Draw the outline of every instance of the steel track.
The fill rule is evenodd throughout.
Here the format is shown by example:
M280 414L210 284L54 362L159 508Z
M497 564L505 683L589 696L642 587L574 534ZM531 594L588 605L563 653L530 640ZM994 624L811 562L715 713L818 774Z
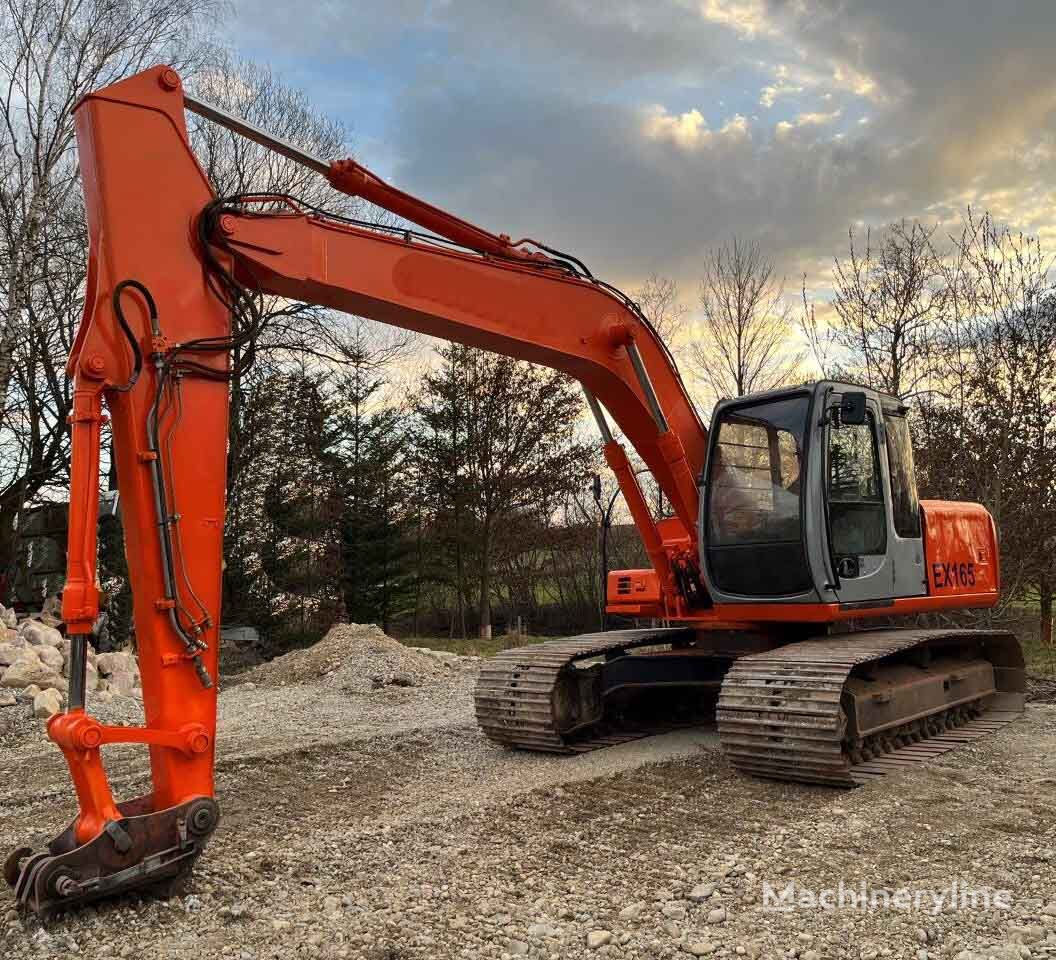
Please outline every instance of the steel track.
M724 751L734 767L752 776L849 788L927 760L999 729L1022 713L1022 655L1014 635L1005 632L949 629L871 631L804 641L741 657L734 662L722 684L717 713L718 729ZM475 712L482 731L493 741L513 748L560 754L581 753L660 733L683 724L671 722L631 728L614 727L608 720L569 732L558 729L556 703L559 685L566 672L598 657L615 657L645 646L689 644L697 635L692 628L663 628L590 634L504 651L484 664L475 691ZM1012 696L1005 704L980 703L936 717L905 736L885 739L883 751L855 763L847 747L841 702L844 685L856 668L925 646L982 650L995 665L998 688Z
M919 647L936 646L984 649L1003 663L995 672L1006 689L1015 686L1014 669L1005 665L1019 648L1014 635L1000 631L949 630L885 630L803 641L736 660L723 683L717 711L718 730L725 753L732 764L745 774L774 779L849 787L926 760L989 733L1017 717L1022 710L991 711L950 731L951 721L945 718L923 729L932 734L912 743L901 744L882 755L855 763L845 740L846 719L841 709L842 689L854 669Z

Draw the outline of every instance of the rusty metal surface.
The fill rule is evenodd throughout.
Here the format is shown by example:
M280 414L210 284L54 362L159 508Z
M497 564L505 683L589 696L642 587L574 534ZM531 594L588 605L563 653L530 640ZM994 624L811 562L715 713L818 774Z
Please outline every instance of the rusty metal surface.
M648 646L689 643L697 634L692 628L658 628L604 632L554 640L501 652L485 662L478 679L474 695L476 717L482 731L492 740L513 748L564 754L583 752L658 733L665 729L654 725L633 730L608 731L591 728L601 720L600 702L591 714L577 718L573 716L567 689L563 685L583 682L575 665L593 658L618 655L626 651Z
M731 668L722 687L717 713L720 737L727 756L736 769L751 775L775 779L850 787L888 771L935 756L934 747L949 749L1017 716L1022 709L1022 655L1015 637L1003 631L950 630L883 630L804 641L739 659ZM851 740L843 693L854 669L925 649L940 656L983 657L995 665L994 674L997 690L1011 698L1009 711L988 714L986 721L975 717L994 696L982 696L973 702L935 708L931 715L909 721L872 740Z
M13 851L5 864L4 875L12 887L19 906L46 916L58 911L137 888L170 886L185 877L201 853L219 821L219 808L214 799L202 797L161 811L148 812L149 796L118 805L123 819L111 822L96 838L78 847L71 841L73 825L53 840L46 851L35 852L26 847Z

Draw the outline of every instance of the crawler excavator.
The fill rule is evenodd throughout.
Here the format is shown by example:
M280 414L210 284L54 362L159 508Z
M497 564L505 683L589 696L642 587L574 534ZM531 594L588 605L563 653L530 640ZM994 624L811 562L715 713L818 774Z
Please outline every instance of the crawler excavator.
M557 640L500 654L484 665L475 694L477 718L487 736L510 747L565 753L592 749L714 711L723 748L733 766L749 775L838 786L863 783L992 731L1023 710L1023 653L1008 632L954 628L839 630L852 621L992 607L999 593L998 545L993 520L979 504L918 501L906 409L897 399L845 383L821 382L720 402L707 429L686 392L670 353L637 305L574 258L534 240L495 235L391 187L352 160L325 161L187 94L176 71L160 66L88 95L76 108L76 132L91 240L85 309L66 370L73 383L70 517L63 613L70 644L68 707L49 721L48 732L68 762L79 803L78 817L42 851L19 847L6 859L5 876L25 908L47 913L137 887L169 887L186 876L220 820L213 788L229 379L249 357L263 321L263 295L309 302L560 369L581 383L651 566L608 575L607 610L657 626ZM146 715L141 727L106 726L86 712L85 647L99 606L95 570L100 438L105 405L112 424ZM310 167L336 188L393 212L407 225L392 227L332 215L287 195L215 196L187 138L187 109ZM143 797L115 800L102 763L103 746L136 742L148 747L153 789ZM671 505L671 516L654 520L610 417L647 467Z

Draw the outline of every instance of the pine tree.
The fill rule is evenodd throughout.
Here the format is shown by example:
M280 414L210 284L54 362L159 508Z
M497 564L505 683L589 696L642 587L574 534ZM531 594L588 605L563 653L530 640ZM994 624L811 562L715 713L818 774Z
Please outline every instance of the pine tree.
M341 467L342 506L340 528L341 584L346 614L351 621L378 623L387 633L393 620L410 610L414 588L414 518L411 506L413 480L409 466L409 447L404 414L400 409L378 405L379 394L385 383L367 352L355 355L338 389L337 408L338 455Z
M323 377L303 372L262 377L248 393L245 413L252 454L231 505L225 587L228 593L228 613L258 624L270 645L277 648L314 641L344 614L339 586L341 489L332 404L325 394Z
M420 448L425 476L432 489L439 517L447 516L453 529L459 604L465 581L461 568L471 559L476 576L476 594L480 636L490 637L497 547L505 529L528 514L545 512L559 494L583 482L594 457L594 446L577 441L575 427L582 408L581 396L573 380L558 372L464 346L450 345L439 350L443 363L439 371L426 377L416 409L425 434Z

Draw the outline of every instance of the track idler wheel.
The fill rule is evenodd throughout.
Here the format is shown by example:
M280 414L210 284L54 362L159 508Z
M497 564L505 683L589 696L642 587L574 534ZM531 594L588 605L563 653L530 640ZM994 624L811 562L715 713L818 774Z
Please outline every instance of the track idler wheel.
M77 845L73 823L49 844L46 851L36 852L25 846L11 852L4 864L4 876L22 908L45 915L83 903L141 888L171 889L186 877L219 822L219 807L213 798L203 797L160 811L152 812L150 796L118 805L123 818L108 823L103 831L88 843Z
M15 887L20 876L25 862L34 853L31 847L19 847L12 851L6 859L4 866L4 877L9 886Z

